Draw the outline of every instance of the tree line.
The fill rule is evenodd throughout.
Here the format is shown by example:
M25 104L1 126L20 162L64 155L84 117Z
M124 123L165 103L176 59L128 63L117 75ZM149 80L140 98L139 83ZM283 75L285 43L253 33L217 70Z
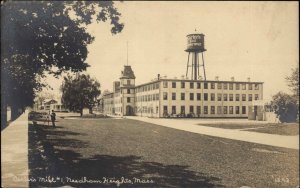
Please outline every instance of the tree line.
M12 120L18 117L18 109L33 105L33 102L37 92L48 84L41 81L48 74L58 77L64 72L80 72L85 70L89 66L86 61L88 51L86 47L94 41L94 37L89 34L86 30L86 26L92 23L94 15L97 22L109 22L111 25L111 33L114 34L121 32L124 26L120 21L120 14L112 1L6 1L1 3L1 20L2 24L1 31L1 110L1 126L6 124L6 116L7 106L11 106L12 116Z

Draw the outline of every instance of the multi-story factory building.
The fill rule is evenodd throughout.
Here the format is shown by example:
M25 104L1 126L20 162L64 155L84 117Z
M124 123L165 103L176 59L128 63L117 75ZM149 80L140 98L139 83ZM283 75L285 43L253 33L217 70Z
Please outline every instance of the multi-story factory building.
M188 116L193 117L248 117L248 109L254 100L263 100L263 82L252 82L249 80L244 82L231 80L232 81L206 80L169 79L158 77L155 81L135 86L135 77L130 65L125 67L119 82L114 82L114 92L103 95L104 105L104 113L112 115L132 115L154 117L166 117L170 116L177 117L184 117Z
M189 67L192 67L191 76L192 79L170 79L158 76L154 81L135 86L135 76L131 66L125 65L119 81L114 82L113 92L107 93L103 95L104 113L114 115L132 115L152 117L244 117L248 117L248 110L254 100L263 100L263 82L251 82L249 78L247 81L235 81L233 77L228 81L219 81L217 76L215 80L206 80L204 65L204 60L202 55L203 62L200 66L198 54L204 52L204 34L192 34L188 36L188 47L186 51L189 53L186 75L187 76ZM204 75L204 80L199 75L200 67L203 67ZM189 66L189 57L192 53L192 64Z

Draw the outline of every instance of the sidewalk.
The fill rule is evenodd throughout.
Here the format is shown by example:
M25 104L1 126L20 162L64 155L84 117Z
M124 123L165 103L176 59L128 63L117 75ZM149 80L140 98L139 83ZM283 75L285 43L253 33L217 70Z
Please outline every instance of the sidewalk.
M29 187L28 176L29 172L28 167L28 111L26 111L24 115L23 113L19 118L14 121L6 128L1 132L1 187L6 188Z
M167 127L185 131L195 133L212 136L217 137L225 138L235 140L243 141L273 146L294 149L299 149L299 135L293 136L287 136L270 134L238 130L226 129L196 125L197 124L201 123L201 120L192 120L170 119L161 119L142 117L132 116L128 116L125 118L141 121Z

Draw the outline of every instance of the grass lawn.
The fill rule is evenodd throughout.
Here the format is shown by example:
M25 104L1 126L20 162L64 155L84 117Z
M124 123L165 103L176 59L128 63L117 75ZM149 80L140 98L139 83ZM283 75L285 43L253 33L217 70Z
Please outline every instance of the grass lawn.
M262 123L261 124L255 123L256 124L250 123L210 123L212 124L208 123L202 123L197 125L206 126L219 128L228 129L242 129L255 128L266 127L270 126L270 124Z
M264 123L258 124L236 123L229 124L227 123L217 123L219 124L213 123L215 124L199 124L197 125L206 126L219 128L228 129L240 129L246 131L251 131L256 132L273 134L284 135L290 136L299 135L299 124L297 123Z
M297 123L285 123L281 124L277 124L271 125L261 128L257 129L251 129L246 131L251 131L263 133L275 134L282 135L291 135L289 136L299 135L299 124Z
M239 187L243 186L256 187L296 187L299 183L299 151L295 150L238 141L196 134L128 119L115 119L109 118L92 120L82 119L62 119L57 122L58 128L45 125L29 125L29 158L30 178L36 178L42 176L52 176L59 177L65 180L53 183L45 182L30 182L31 187L45 186L51 187L68 185L78 187L101 187L105 186L118 187L115 183L100 184L96 183L82 183L66 182L66 178L79 179L83 177L92 180L103 180L103 178L118 179L126 178L134 182L134 178L154 181L147 183L122 184L121 187Z

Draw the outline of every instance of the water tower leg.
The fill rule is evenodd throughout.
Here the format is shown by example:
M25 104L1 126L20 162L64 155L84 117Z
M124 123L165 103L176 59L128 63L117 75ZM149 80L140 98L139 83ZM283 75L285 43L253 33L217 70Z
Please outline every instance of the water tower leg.
M191 81L193 79L193 75L194 61L194 57L192 53L192 61L191 70L192 68L191 73Z
M187 67L186 72L186 76L187 78L189 64L189 60L190 52L188 54Z
M198 78L200 75L200 66L198 52L197 54L197 58L198 62L197 60L198 73Z
M197 52L194 52L194 80L197 80L197 74L198 72L197 67L198 63L196 62L198 62L197 58L198 60L197 56Z
M204 61L203 53L202 51L202 56L203 66L204 76L204 80L206 80L205 66Z

